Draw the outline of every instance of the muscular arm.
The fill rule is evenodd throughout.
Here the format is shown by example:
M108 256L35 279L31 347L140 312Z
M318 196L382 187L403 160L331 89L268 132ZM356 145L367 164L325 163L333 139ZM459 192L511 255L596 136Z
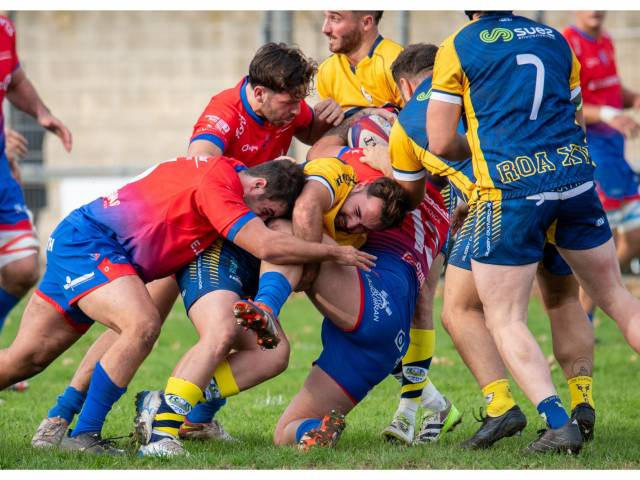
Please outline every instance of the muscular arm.
M344 113L337 102L331 99L327 99L320 102L314 106L314 115L312 123L305 129L299 132L295 135L298 140L308 145L312 145L316 142L331 128L340 125L344 120Z
M429 102L427 113L427 127L429 142L429 151L435 155L451 161L458 161L465 160L471 157L471 152L466 138L457 132L458 124L461 114L461 106L456 104L446 102L433 99Z
M292 219L293 227L293 232L296 237L309 241L320 242L323 234L323 214L331 208L331 197L326 187L317 181L307 181L301 194L297 199L294 207Z
M211 142L207 140L196 140L191 142L188 148L187 156L203 156L216 157L220 156L224 153L218 146Z
M253 218L244 225L234 238L233 242L256 257L274 264L294 264L294 265L327 261L334 261L342 265L350 265L369 271L370 267L374 265L375 256L360 251L350 246L339 246L305 241L294 236L269 229L259 218Z
M640 94L637 93L623 86L622 88L623 100L623 108L629 108L640 109Z
M20 110L34 117L42 127L52 132L60 138L66 151L70 151L72 146L72 137L70 131L60 120L53 116L40 97L31 82L27 77L22 68L18 68L14 73L7 92L7 97L12 104Z
M318 140L314 144L309 150L307 154L307 161L323 157L335 157L343 147L347 145L347 137L349 129L352 123L352 119L347 119L337 126L332 128L323 136Z

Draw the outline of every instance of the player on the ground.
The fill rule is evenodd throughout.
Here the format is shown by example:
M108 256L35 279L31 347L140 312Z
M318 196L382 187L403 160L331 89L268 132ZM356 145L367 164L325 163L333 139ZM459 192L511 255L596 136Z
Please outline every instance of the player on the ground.
M297 443L300 449L306 450L315 446L334 446L344 427L344 417L372 388L383 380L404 357L408 347L408 337L420 289L429 273L433 258L437 256L444 242L448 228L448 216L438 192L433 190L420 207L406 215L401 226L369 233L363 250L378 253L377 265L370 273L328 264L321 266L317 277L306 293L325 317L322 331L323 351L313 367L302 390L292 401L278 422L273 441L280 445ZM330 202L333 191L322 176L309 191L306 200L304 191L294 209L293 232L306 238L318 238L326 221L320 208L306 208L295 213L299 206L317 205L317 194L321 193L325 206ZM259 337L269 338L265 324L277 323L277 312L287 296L269 295L262 282L255 302L245 301L236 305L236 314L242 324L255 330ZM293 266L283 268L267 265L267 270L289 286L296 286L302 275L302 268ZM350 163L357 166L361 152L348 152ZM369 169L359 176L366 178L379 177L379 172ZM341 289L334 289L336 283L341 285ZM366 166L360 165L361 173Z
M565 28L563 32L581 65L580 75L583 100L583 114L585 120L589 153L596 165L595 178L597 189L611 227L616 233L615 243L618 259L623 272L630 272L629 262L640 255L640 178L625 159L625 138L635 138L640 131L640 126L631 115L624 112L625 107L640 110L640 95L623 85L617 71L613 41L603 28L605 11L582 11L575 14L576 25ZM595 306L589 298L583 298L583 304L591 317Z
M344 111L347 118L365 107L385 107L393 109L402 105L402 99L391 75L391 64L402 50L402 46L382 36L378 30L378 25L383 15L383 11L325 11L322 32L328 37L330 50L333 54L321 63L318 71L317 88L319 96L323 99L334 99Z
M262 352L246 348L229 355L231 344L244 334L239 331L233 316L233 305L243 296L255 294L257 304L275 295L286 299L291 291L290 284L285 284L284 292L280 293L283 279L274 272L262 273L260 277L260 291L256 294L251 287L259 280L254 273L260 267L257 258L248 261L246 252L237 252L235 256L239 262L233 273L246 287L228 286L225 292L217 292L218 296L224 295L228 315L221 311L214 319L207 313L211 308L209 300L215 293L200 296L199 281L186 279L194 272L185 270L178 275L189 313L200 334L200 340L183 358L174 370L163 392L147 392L140 396L136 429L141 444L140 455L165 456L187 454L177 437L184 418L202 398L215 397L225 398L238 393L281 373L287 362L271 367L270 352ZM334 202L325 206L325 214L332 216L331 234L353 232L350 244L362 244L360 232L385 228L402 219L406 210L406 196L400 187L392 180L384 178L365 185L356 183L355 172L337 159L326 159L308 163L305 167L307 181L300 198L305 199L316 184L313 180L321 177L324 185L331 181ZM275 347L284 334L275 322L272 326L278 333L267 339L260 338L258 344L269 349ZM214 337L218 348L212 350L209 337ZM287 351L284 359L288 361L288 344L285 343ZM296 210L307 209L296 204ZM250 272L240 272L246 266ZM347 232L336 232L337 227ZM279 307L274 314L279 314ZM221 257L225 252L219 251Z
M486 448L500 439L524 428L526 419L512 398L504 366L484 322L481 303L473 286L468 242L471 227L467 222L457 234L448 259L444 285L443 324L451 336L458 351L478 382L487 401L487 414L480 429L463 446L474 448ZM419 197L425 181L432 181L429 174L447 178L456 197L462 202L453 215L452 225L467 204L472 202L475 180L470 159L458 162L447 162L429 153L426 123L426 114L430 99L432 74L437 48L433 45L418 44L408 46L393 64L393 72L406 103L392 129L390 144L391 163L394 177L415 197ZM572 416L576 416L584 436L592 437L595 418L592 395L593 333L579 304L577 295L578 286L569 269L551 244L545 247L544 260L537 272L545 305L551 321L554 343L554 352L567 378L571 395Z
M7 17L0 15L0 79L0 159L0 333L8 314L37 281L39 276L39 261L38 257L39 245L19 181L19 170L17 166L17 159L8 160L5 154L5 121L1 108L5 97L17 108L34 117L39 125L56 134L61 140L66 150L70 152L72 145L71 134L65 125L50 113L21 67L17 56L15 27ZM26 154L26 144L17 137L16 154Z
M567 261L585 289L608 314L616 319L627 340L636 350L640 350L640 305L622 285L610 230L593 184L593 167L586 146L580 108L579 65L565 39L554 29L508 12L469 12L473 20L443 42L436 58L427 124L431 153L456 162L472 156L476 177L477 201L473 219L472 270L477 290L483 305L486 323L503 360L519 385L550 427L528 446L530 452L560 451L579 452L583 440L576 422L571 421L555 390L546 360L527 325L527 309L532 282L549 233L563 258ZM468 127L468 139L456 132L463 108ZM532 86L527 92L521 85Z
M342 111L335 101L329 100L318 103L312 110L304 99L308 96L316 68L315 63L296 48L270 42L259 49L250 63L248 75L234 87L214 95L194 126L187 155L216 157L223 154L237 159L250 166L271 160L287 152L294 136L304 142L312 142L329 128L343 120ZM101 356L117 338L117 333L109 330L100 337L86 354L69 386L61 395L40 424L31 442L36 447L57 446L73 419L81 410L94 366ZM205 405L199 405L187 419L182 433L186 436L230 439L213 416L224 403L213 399ZM148 287L155 304L165 318L180 290L174 277L151 282ZM211 278L210 272L220 268L219 259L211 254L216 250L213 246L202 254L204 258L215 258L213 262L199 263L192 266L203 272L203 278ZM286 363L288 357L284 348L269 357L276 363ZM222 286L208 283L202 286L200 296L215 290L225 290ZM230 243L220 239L223 249L232 259L236 251ZM210 311L226 312L226 307L218 305ZM257 268L254 272L257 280Z
M59 445L63 449L97 453L118 454L122 452L102 439L100 433L106 416L120 396L157 339L162 322L143 283L170 275L187 264L219 237L223 236L258 257L284 262L315 262L330 258L364 267L372 263L372 257L351 247L335 247L307 242L268 229L262 221L287 214L304 181L301 168L288 160L264 163L249 170L238 161L226 158L186 157L160 163L110 195L96 200L72 212L53 232L47 244L47 269L39 288L26 307L18 336L11 346L0 352L0 388L39 372L76 341L93 322L97 321L120 333L119 337L102 356L93 373L84 406L74 429Z

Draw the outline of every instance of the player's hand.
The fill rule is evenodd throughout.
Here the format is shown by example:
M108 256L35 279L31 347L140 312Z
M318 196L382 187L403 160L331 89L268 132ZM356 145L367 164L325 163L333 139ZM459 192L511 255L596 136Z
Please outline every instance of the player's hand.
M463 225L468 215L469 207L467 203L461 203L457 205L451 217L450 224L451 236L455 235Z
M388 177L392 177L392 171L389 150L387 145L377 145L369 147L363 147L363 154L360 161L381 172Z
M9 159L18 161L20 157L25 157L28 152L28 141L22 134L8 127L5 130L5 136L6 140L5 149L6 154Z
M70 153L72 146L72 137L71 133L63 123L49 112L39 115L37 119L39 124L44 128L50 131L59 137L61 140L65 149Z
M300 280L295 290L297 292L303 292L309 290L313 285L316 279L319 272L320 264L306 264L304 266L302 275Z
M637 136L640 131L640 125L630 116L626 114L620 114L612 118L608 123L611 127L617 130L621 133L627 138L633 138Z
M333 260L337 263L342 265L353 266L363 269L365 271L369 272L371 268L375 266L375 261L377 257L368 253L359 250L351 246L335 246L335 252Z
M396 121L397 115L389 110L382 108L364 108L358 112L357 116L374 115L378 115L383 118L391 125Z
M341 124L344 119L344 112L338 103L332 99L327 99L317 103L314 107L314 113L316 118L320 121L335 127Z
M632 104L632 108L639 110L640 110L640 95L636 95L634 99Z

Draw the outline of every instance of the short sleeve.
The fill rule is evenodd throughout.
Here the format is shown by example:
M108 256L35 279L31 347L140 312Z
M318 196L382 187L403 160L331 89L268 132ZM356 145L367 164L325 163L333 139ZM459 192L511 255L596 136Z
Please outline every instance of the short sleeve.
M329 75L328 68L326 61L320 65L317 76L317 91L321 101L331 97L330 90L327 79Z
M390 133L389 144L389 148L394 178L401 181L414 181L422 179L427 174L420 159L416 154L414 148L413 143L398 120L393 125Z
M348 195L349 192L356 182L355 175L352 168L336 158L318 158L307 163L304 167L304 171L307 181L318 181L327 188L331 196L331 206L335 205Z
M238 124L238 112L231 106L224 103L215 97L213 97L199 118L194 127L190 143L197 140L202 140L209 141L217 146L224 153L229 144L233 140Z
M461 105L464 92L463 79L464 75L460 61L454 45L453 36L445 40L438 50L435 61L432 85L432 89L431 100L442 101Z

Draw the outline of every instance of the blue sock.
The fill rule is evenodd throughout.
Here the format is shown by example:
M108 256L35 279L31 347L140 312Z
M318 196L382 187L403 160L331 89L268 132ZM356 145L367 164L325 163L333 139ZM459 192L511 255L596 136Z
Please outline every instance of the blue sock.
M299 443L304 434L315 428L319 427L321 424L321 419L314 418L310 418L303 421L298 427L296 431L296 443Z
M71 434L72 437L85 433L101 432L106 416L109 412L114 404L126 391L126 387L120 387L113 383L99 362L98 362L92 376L85 403L80 414L76 425Z
M85 392L81 392L71 386L68 386L62 395L58 396L56 405L49 411L47 416L50 418L55 417L62 417L70 424L74 416L80 412L87 396Z
M186 417L186 420L192 423L210 423L216 414L226 403L226 399L210 399L212 400L197 404Z
M10 312L21 299L10 294L0 287L0 331L1 333L6 318Z
M538 404L537 409L540 414L545 420L550 429L557 429L562 427L568 423L570 419L560 399L556 394L545 399Z
M292 290L292 288L285 276L278 272L266 272L259 278L259 289L254 301L263 303L270 307L276 316L279 316L281 308L286 301Z
M593 322L595 315L595 309L588 312L587 311L587 315L590 322L593 323Z

